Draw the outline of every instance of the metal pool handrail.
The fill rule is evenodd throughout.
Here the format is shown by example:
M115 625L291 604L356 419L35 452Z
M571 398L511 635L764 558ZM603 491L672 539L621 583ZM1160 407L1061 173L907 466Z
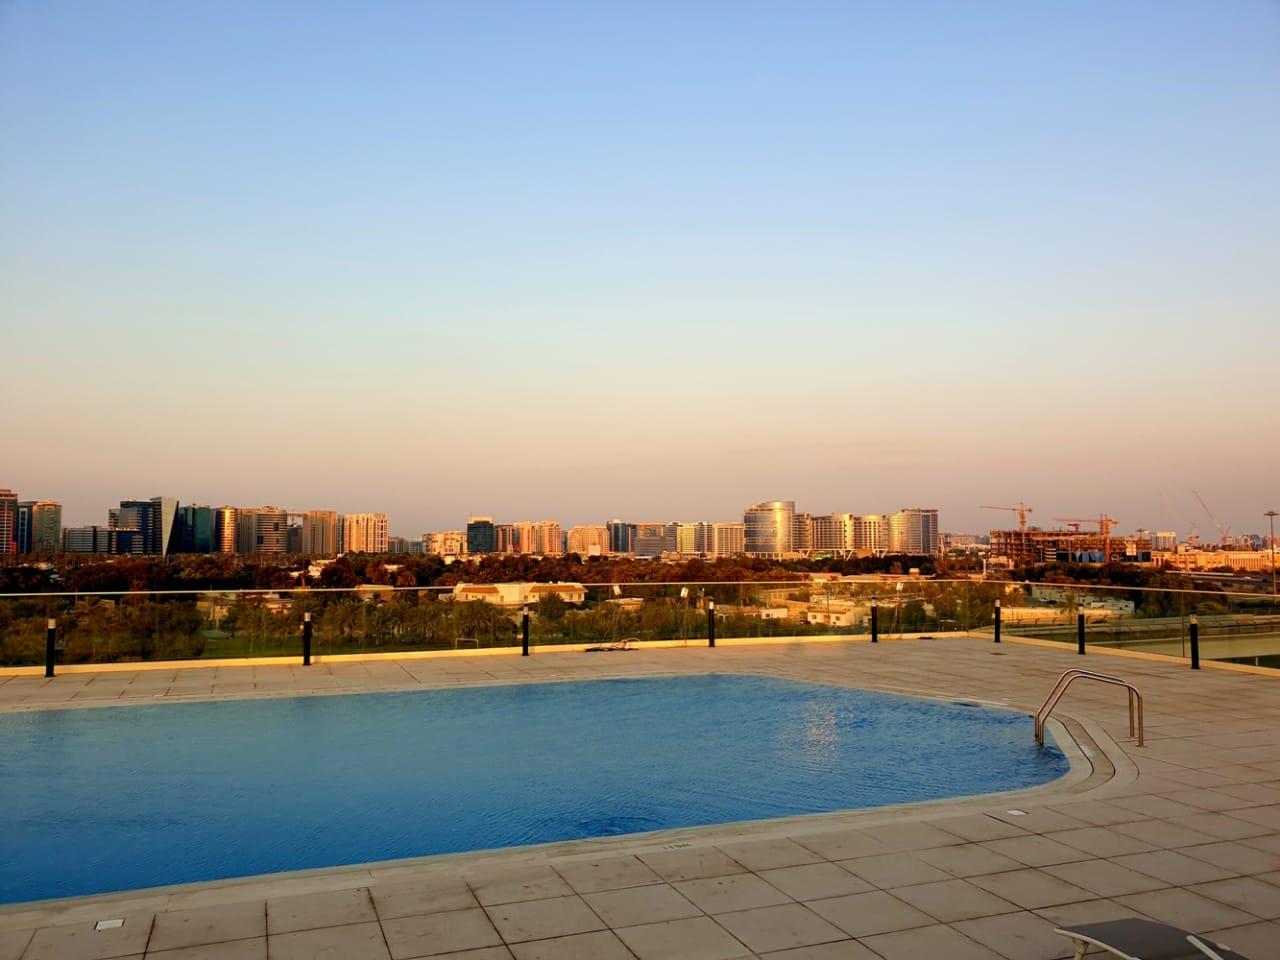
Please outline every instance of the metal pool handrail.
M1051 692L1035 715L1035 740L1038 745L1043 746L1045 737L1044 730L1046 721L1069 686L1077 679L1083 678L1124 687L1128 690L1129 712L1129 735L1137 738L1137 746L1144 747L1143 701L1141 692L1132 684L1118 677L1072 668L1061 675Z

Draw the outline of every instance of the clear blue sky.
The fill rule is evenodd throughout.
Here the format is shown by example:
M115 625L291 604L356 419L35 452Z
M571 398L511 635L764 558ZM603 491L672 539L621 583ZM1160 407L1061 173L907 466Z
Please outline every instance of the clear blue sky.
M1199 489L1225 527L1259 531L1263 509L1280 506L1280 4L1258 0L1103 2L348 3L0 0L0 400L6 416L0 486L64 500L69 521L94 522L119 497L165 493L187 501L387 510L398 534L457 526L468 512L562 520L731 518L753 499L794 497L802 509L874 512L920 503L942 507L944 528L976 529L1002 519L975 506L1026 499L1042 517L1110 511L1123 525L1215 532L1189 491Z

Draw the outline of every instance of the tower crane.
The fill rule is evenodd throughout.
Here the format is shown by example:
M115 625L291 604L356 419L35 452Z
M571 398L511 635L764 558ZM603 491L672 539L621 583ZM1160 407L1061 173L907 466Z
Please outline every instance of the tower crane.
M1029 559L1029 554L1027 542L1027 515L1033 512L1033 508L1020 501L1014 506L1003 506L981 505L981 509L995 510L1012 512L1018 515L1020 536L1020 547L1023 555L1021 559L1025 560Z
M1057 521L1067 523L1075 532L1079 532L1079 524L1084 523L1097 524L1100 534L1104 540L1104 563L1111 561L1112 527L1119 522L1104 512L1099 514L1097 518L1081 518L1053 517Z

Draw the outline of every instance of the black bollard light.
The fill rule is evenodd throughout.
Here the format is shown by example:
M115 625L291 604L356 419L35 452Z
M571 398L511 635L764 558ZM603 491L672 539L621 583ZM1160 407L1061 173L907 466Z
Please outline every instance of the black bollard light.
M1189 622L1190 643L1191 665L1191 669L1200 670L1199 639L1198 620L1196 616L1192 615Z
M871 625L871 643L878 643L878 605L873 598L870 609Z
M312 618L312 614L305 611L303 625L303 666L311 666L312 631L313 629Z
M1086 651L1085 630L1085 613L1079 612L1077 616L1077 629L1078 651L1078 655L1085 655Z
M529 611L526 606L522 611L521 629L522 637L522 656L529 657Z
M57 623L55 618L48 618L47 623L45 658L45 678L51 678L55 676L54 666L56 651L56 643Z
M707 604L707 618L708 640L708 647L715 648L715 604L713 600L709 600Z
M999 644L1001 641L1001 600L996 598L994 608L994 643Z

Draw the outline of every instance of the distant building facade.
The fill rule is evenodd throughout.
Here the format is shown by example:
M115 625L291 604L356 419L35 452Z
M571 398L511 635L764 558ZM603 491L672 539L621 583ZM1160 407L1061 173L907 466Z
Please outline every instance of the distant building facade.
M238 509L230 506L217 507L213 512L214 532L213 551L218 553L233 554L237 552Z
M473 516L468 519L466 529L467 553L480 555L493 553L497 551L495 525L491 516Z
M0 557L12 556L17 553L18 501L17 495L11 489L3 488L0 492Z
M567 549L570 554L577 554L581 556L602 556L610 553L610 531L605 525L580 525L569 529L567 536Z
M112 531L108 526L94 525L66 528L63 532L63 552L85 554L108 554L114 552L112 548Z
M335 556L341 549L339 538L340 526L338 512L331 510L310 510L303 513L301 523L301 553L309 556L324 557Z
M746 554L756 556L781 557L793 553L792 540L794 531L795 509L794 501L779 501L757 502L744 512L744 537Z
M384 513L364 513L343 515L342 539L344 553L387 553L389 544L389 525L388 516Z
M889 518L889 552L913 555L936 555L939 551L938 511L934 509L913 507L900 510Z

